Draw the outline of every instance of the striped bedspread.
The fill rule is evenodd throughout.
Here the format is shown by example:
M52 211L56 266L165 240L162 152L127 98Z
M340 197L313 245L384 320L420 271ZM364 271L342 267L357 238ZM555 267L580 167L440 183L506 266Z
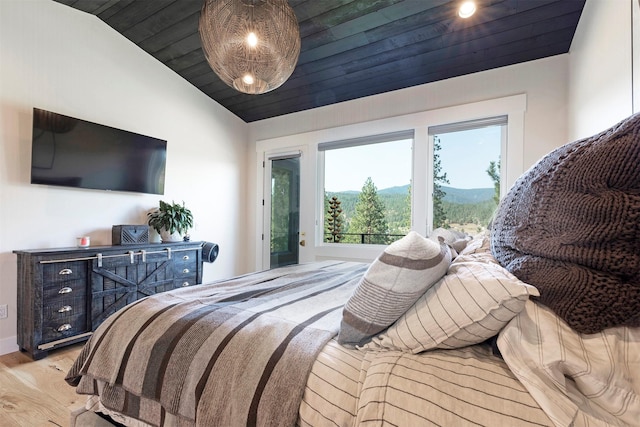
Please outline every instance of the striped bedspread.
M111 410L152 425L204 426L295 425L307 377L318 354L339 329L343 306L367 268L367 264L329 261L306 265L300 265L241 276L227 281L164 293L140 300L115 313L96 330L67 375L67 382L76 386L79 394L100 395L101 404Z

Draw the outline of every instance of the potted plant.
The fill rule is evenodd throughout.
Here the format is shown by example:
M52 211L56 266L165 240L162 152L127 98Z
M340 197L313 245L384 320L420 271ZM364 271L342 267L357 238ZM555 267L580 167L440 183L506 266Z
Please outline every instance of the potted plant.
M154 211L147 214L148 218L148 224L159 233L163 242L169 242L182 241L184 235L193 225L193 216L191 211L185 207L184 201L181 204L173 202L169 203L160 200L159 204L159 208Z

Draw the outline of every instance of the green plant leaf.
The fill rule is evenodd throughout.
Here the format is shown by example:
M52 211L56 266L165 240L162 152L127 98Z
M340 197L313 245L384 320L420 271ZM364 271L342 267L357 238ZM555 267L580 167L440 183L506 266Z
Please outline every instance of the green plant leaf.
M178 231L181 235L185 233L193 226L193 216L191 211L185 206L184 201L180 204L173 201L170 203L160 200L159 205L159 209L148 213L148 224L158 232L164 229L171 233Z

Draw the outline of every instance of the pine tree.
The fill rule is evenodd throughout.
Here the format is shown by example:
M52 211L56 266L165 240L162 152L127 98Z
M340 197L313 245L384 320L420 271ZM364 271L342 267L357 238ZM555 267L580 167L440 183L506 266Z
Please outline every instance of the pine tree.
M441 188L441 184L449 184L446 172L442 172L442 168L440 158L438 152L441 149L440 140L437 136L434 136L434 148L433 171L433 216L434 214L433 225L434 228L443 227L447 227L447 219L445 210L443 206L443 200L446 194Z
M385 208L384 203L378 198L377 189L370 177L366 181L358 197L358 201L356 205L356 212L350 227L350 233L355 233L364 235L364 243L381 244L388 244L388 227L385 215Z
M332 243L340 243L343 237L342 234L342 226L343 216L341 206L340 208L341 202L336 196L333 196L330 201L325 195L326 228L328 235L326 241Z
M494 183L494 189L495 193L494 194L493 199L496 204L499 204L500 198L500 160L496 161L491 161L487 171L486 171Z

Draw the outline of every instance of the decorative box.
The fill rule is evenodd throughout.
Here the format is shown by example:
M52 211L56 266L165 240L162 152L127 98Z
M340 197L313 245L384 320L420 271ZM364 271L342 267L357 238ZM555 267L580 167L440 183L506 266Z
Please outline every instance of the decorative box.
M114 225L112 228L112 245L122 245L145 244L149 243L149 225Z

